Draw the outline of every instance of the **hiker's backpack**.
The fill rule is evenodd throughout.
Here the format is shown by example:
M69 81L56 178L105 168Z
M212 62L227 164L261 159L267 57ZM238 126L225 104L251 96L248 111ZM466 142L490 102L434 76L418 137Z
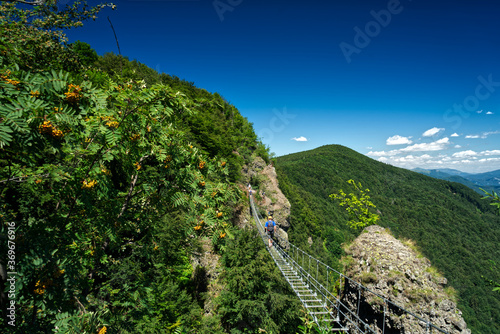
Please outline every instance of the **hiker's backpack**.
M267 231L269 232L273 232L274 230L274 222L270 221L268 221L267 226Z

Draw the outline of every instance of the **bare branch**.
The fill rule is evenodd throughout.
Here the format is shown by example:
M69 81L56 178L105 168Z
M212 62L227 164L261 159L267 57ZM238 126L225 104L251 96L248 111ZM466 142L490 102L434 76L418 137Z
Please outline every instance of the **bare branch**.
M3 1L10 2L16 2L20 3L25 4L36 6L45 4L46 1L44 0L25 1L21 0L5 0Z
M123 214L125 211L132 196L132 193L137 182L139 173L138 171L136 174L131 177L132 181L129 188L129 191L125 200L122 206L121 212L120 213L117 218L120 218ZM139 164L145 159L150 156L148 155L141 157L140 161L139 159Z

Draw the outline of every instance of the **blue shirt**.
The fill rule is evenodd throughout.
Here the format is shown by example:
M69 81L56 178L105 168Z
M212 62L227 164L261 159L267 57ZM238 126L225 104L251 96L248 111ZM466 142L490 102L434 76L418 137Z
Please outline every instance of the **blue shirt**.
M267 228L269 223L272 223L275 228L276 224L274 221L269 220L269 222L268 220L265 224L266 229Z

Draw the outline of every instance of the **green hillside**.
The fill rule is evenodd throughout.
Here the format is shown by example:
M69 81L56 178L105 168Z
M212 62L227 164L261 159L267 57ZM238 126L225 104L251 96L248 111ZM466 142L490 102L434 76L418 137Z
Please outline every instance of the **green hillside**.
M0 326L12 333L256 333L260 327L278 333L294 333L302 322L298 303L254 231L242 231L233 226L234 211L245 199L238 187L242 166L257 155L268 161L268 151L256 136L251 123L217 93L211 93L179 78L157 73L139 62L111 54L100 57L85 43L66 44L61 30L79 26L103 9L86 7L85 1L72 2L65 10L51 1L41 6L28 7L0 1L0 254ZM206 255L218 265L211 269L199 259ZM217 271L218 281L210 282L207 270ZM210 301L208 291L211 283L219 290Z
M342 189L348 193L349 185L345 182L350 179L361 182L364 188L370 189L370 196L380 213L380 225L390 228L396 237L414 239L421 250L444 275L459 294L459 308L463 311L465 319L473 333L500 333L500 295L491 291L492 287L487 285L482 276L496 280L500 279L500 273L491 268L491 262L500 259L500 218L495 213L494 208L478 194L464 185L436 179L417 173L378 162L343 146L331 145L304 152L278 157L276 165L281 188L292 204L291 227L289 233L291 241L308 248L307 238L311 235L313 242L312 251L324 245L330 254L342 255L337 243L352 240L359 232L348 229L346 213L327 196Z

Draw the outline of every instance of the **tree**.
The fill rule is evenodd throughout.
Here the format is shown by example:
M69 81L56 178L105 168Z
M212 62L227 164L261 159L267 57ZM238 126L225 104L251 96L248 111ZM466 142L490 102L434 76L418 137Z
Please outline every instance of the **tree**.
M181 93L162 84L147 87L136 81L113 81L106 73L77 66L60 66L65 61L61 54L67 48L50 36L64 36L46 27L57 28L57 12L42 17L43 24L37 21L37 9L22 10L9 3L0 5L3 17L0 21L0 172L0 202L2 222L0 226L0 241L12 235L15 249L7 249L7 242L0 243L0 253L14 255L15 261L10 263L0 256L0 272L15 272L20 275L1 276L0 284L3 291L8 279L15 279L15 300L2 296L2 312L14 302L16 309L16 325L13 332L27 333L84 331L94 333L106 326L122 333L155 332L155 328L145 326L151 323L162 333L173 326L188 328L195 326L202 312L194 308L192 317L179 311L190 307L192 300L186 295L192 268L186 248L199 236L212 237L222 247L230 229L227 219L231 211L227 204L235 200L236 192L227 181L228 165L221 157L209 157L194 146L184 133L175 126L175 119L194 112L186 105L192 103ZM52 41L50 50L37 43L24 44L28 41ZM1 317L0 326L6 327L6 317ZM183 225L179 232L171 225ZM75 13L61 20L80 16Z
M370 196L366 193L370 191L367 189L363 190L360 182L357 183L351 179L346 182L351 185L354 189L351 193L347 194L341 189L338 194L331 194L329 198L335 199L340 201L339 205L345 208L349 215L350 219L348 222L349 226L354 229L363 228L367 226L375 224L378 219L379 221L379 215L370 212L370 208L377 208L370 200Z
M490 193L485 190L481 188L480 188L485 194L486 196L483 197L483 199L491 199L494 201L489 205L495 206L499 209L498 213L500 216L500 196L494 191L493 191Z
M81 61L83 65L88 66L93 64L98 60L98 56L95 50L91 48L92 47L88 44L80 41L77 41L69 45L76 54Z
M489 193L483 189L479 188L487 195L482 198L485 199L491 199L494 201L489 205L495 206L499 209L498 214L500 214L500 197L494 190L490 193ZM500 295L500 282L496 282L488 279L485 280L494 287L492 291L497 291ZM492 268L497 268L496 263L492 262Z

